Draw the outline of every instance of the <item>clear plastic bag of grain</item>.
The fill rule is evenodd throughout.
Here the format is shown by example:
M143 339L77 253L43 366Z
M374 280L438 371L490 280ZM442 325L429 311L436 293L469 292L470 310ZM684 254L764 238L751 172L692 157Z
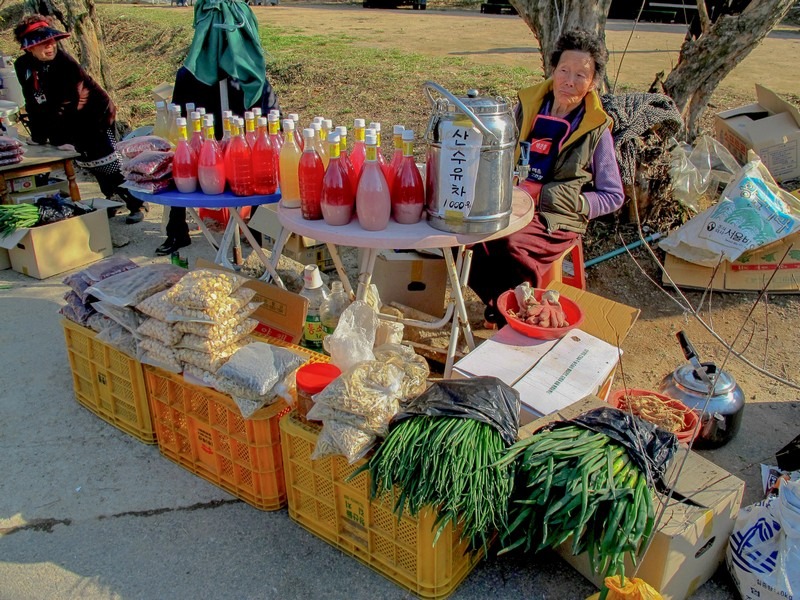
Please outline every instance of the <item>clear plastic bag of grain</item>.
M188 365L198 368L211 373L215 373L233 354L244 345L237 342L226 347L210 352L206 352L184 348L176 348L176 357L183 363L184 367Z
M141 336L146 336L157 340L168 346L174 346L180 342L184 334L176 329L172 323L153 318L148 318L137 328L136 333Z
M228 297L245 283L247 279L232 272L207 269L199 269L188 273L168 291L167 298L176 305L188 308L205 310L214 308L223 299Z
M376 436L361 430L353 426L333 420L324 422L323 427L318 437L315 448L311 456L311 460L317 460L327 456L344 455L350 464L363 457L372 448L376 441Z
M142 323L142 319L139 313L131 307L121 307L102 301L97 301L92 303L92 307L99 313L118 323L132 333L134 333Z
M163 290L150 296L135 306L136 309L145 315L162 321L166 321L169 314L175 307L171 302L166 299L167 290Z
M215 388L217 380L216 376L212 373L203 369L187 363L185 363L183 372L185 381L193 385L198 385L211 388Z
M306 416L307 420L327 422L333 421L355 427L365 432L384 438L388 432L388 424L396 413L396 404L385 403L368 415L357 415L332 408L324 404L314 403Z
M185 269L172 264L152 264L122 272L97 282L85 290L85 294L118 306L134 306L156 293L171 287L179 281L186 273Z
M396 365L403 370L404 374L400 392L400 401L408 400L417 396L427 389L428 384L427 380L430 375L430 367L425 358L416 353L412 347L397 343L388 343L372 349L376 360L383 363Z
M204 337L193 334L184 334L177 347L204 352L210 353L219 351L235 343L246 340L248 333L227 332L227 334L212 338Z
M140 362L160 367L172 372L179 373L183 370L183 368L175 353L175 349L153 338L145 337L137 339L137 352Z
M115 322L109 322L96 336L96 340L107 344L134 358L137 358L137 346L136 341L132 333L122 326Z
M241 287L227 297L217 298L211 306L201 309L173 305L172 309L166 315L168 321L177 322L195 322L209 324L216 324L229 319L251 302L256 293L254 289ZM255 309L261 303L256 303Z
M204 337L215 337L235 329L246 333L250 333L258 326L258 320L248 318L258 307L260 303L254 302L250 302L240 309L234 315L227 319L217 322L209 323L190 321L179 321L175 323L176 328L180 331L197 335Z
M369 416L398 410L403 381L405 374L403 369L393 364L388 364L377 361L363 361L353 366L331 382L327 387L313 397L314 402L357 415Z

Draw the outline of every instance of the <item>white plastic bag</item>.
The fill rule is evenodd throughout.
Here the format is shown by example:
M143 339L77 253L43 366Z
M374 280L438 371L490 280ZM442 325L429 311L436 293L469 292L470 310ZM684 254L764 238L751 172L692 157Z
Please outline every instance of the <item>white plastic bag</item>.
M331 357L331 362L344 372L357 363L368 360L374 360L373 348L378 324L378 318L375 311L365 303L360 301L355 301L348 306L342 314L334 333L324 338L323 347Z
M728 184L739 171L740 166L727 149L719 142L707 135L703 135L696 142L694 147L679 144L672 138L671 153L670 176L672 183L672 194L674 199L695 213L700 211L699 199L705 194L712 200L716 200L719 183Z
M800 593L800 481L781 484L779 495L740 510L726 553L728 568L743 600L784 600L795 597Z
M761 161L756 157L745 165L734 180L726 187L720 202L690 220L659 243L661 249L682 259L703 266L716 267L721 260L734 261L746 251L771 243L800 230L800 200L778 187Z
M130 306L138 304L150 296L172 286L186 274L186 270L172 264L152 264L116 274L94 284L85 290L85 294L93 296L99 300L105 301L117 306Z

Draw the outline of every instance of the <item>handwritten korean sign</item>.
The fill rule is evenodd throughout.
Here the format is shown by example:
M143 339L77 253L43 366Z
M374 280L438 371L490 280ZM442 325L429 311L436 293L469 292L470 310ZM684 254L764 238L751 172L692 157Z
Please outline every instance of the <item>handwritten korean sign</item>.
M442 123L441 132L442 147L440 157L438 178L439 186L438 193L439 203L438 212L446 219L462 219L469 215L474 202L475 191L483 134L468 121Z

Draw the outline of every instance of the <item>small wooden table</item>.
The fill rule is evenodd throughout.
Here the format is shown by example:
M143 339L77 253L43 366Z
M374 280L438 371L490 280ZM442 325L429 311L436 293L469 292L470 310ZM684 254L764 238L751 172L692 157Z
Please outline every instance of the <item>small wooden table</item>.
M36 175L49 172L54 169L63 168L68 180L70 196L74 202L80 200L80 192L76 181L72 159L78 157L79 153L72 151L64 151L49 145L28 145L20 163L0 166L0 204L11 204L10 188L7 183L7 179Z

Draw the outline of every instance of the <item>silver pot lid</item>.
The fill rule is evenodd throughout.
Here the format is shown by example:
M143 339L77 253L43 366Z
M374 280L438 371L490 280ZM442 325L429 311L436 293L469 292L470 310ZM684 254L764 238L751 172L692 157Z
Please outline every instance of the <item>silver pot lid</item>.
M477 115L493 115L506 113L510 111L509 100L499 97L494 98L483 96L479 96L477 90L472 89L468 91L466 97L458 97L459 100ZM458 110L456 106L448 102L448 111L453 112Z
M694 366L690 364L684 364L676 369L673 376L677 384L681 386L704 396L708 394L710 386L707 382L703 381L696 372ZM714 363L709 363L705 362L701 365L706 369L709 379L714 382L713 396L718 396L727 394L736 387L736 383L732 376L726 371L720 371Z

